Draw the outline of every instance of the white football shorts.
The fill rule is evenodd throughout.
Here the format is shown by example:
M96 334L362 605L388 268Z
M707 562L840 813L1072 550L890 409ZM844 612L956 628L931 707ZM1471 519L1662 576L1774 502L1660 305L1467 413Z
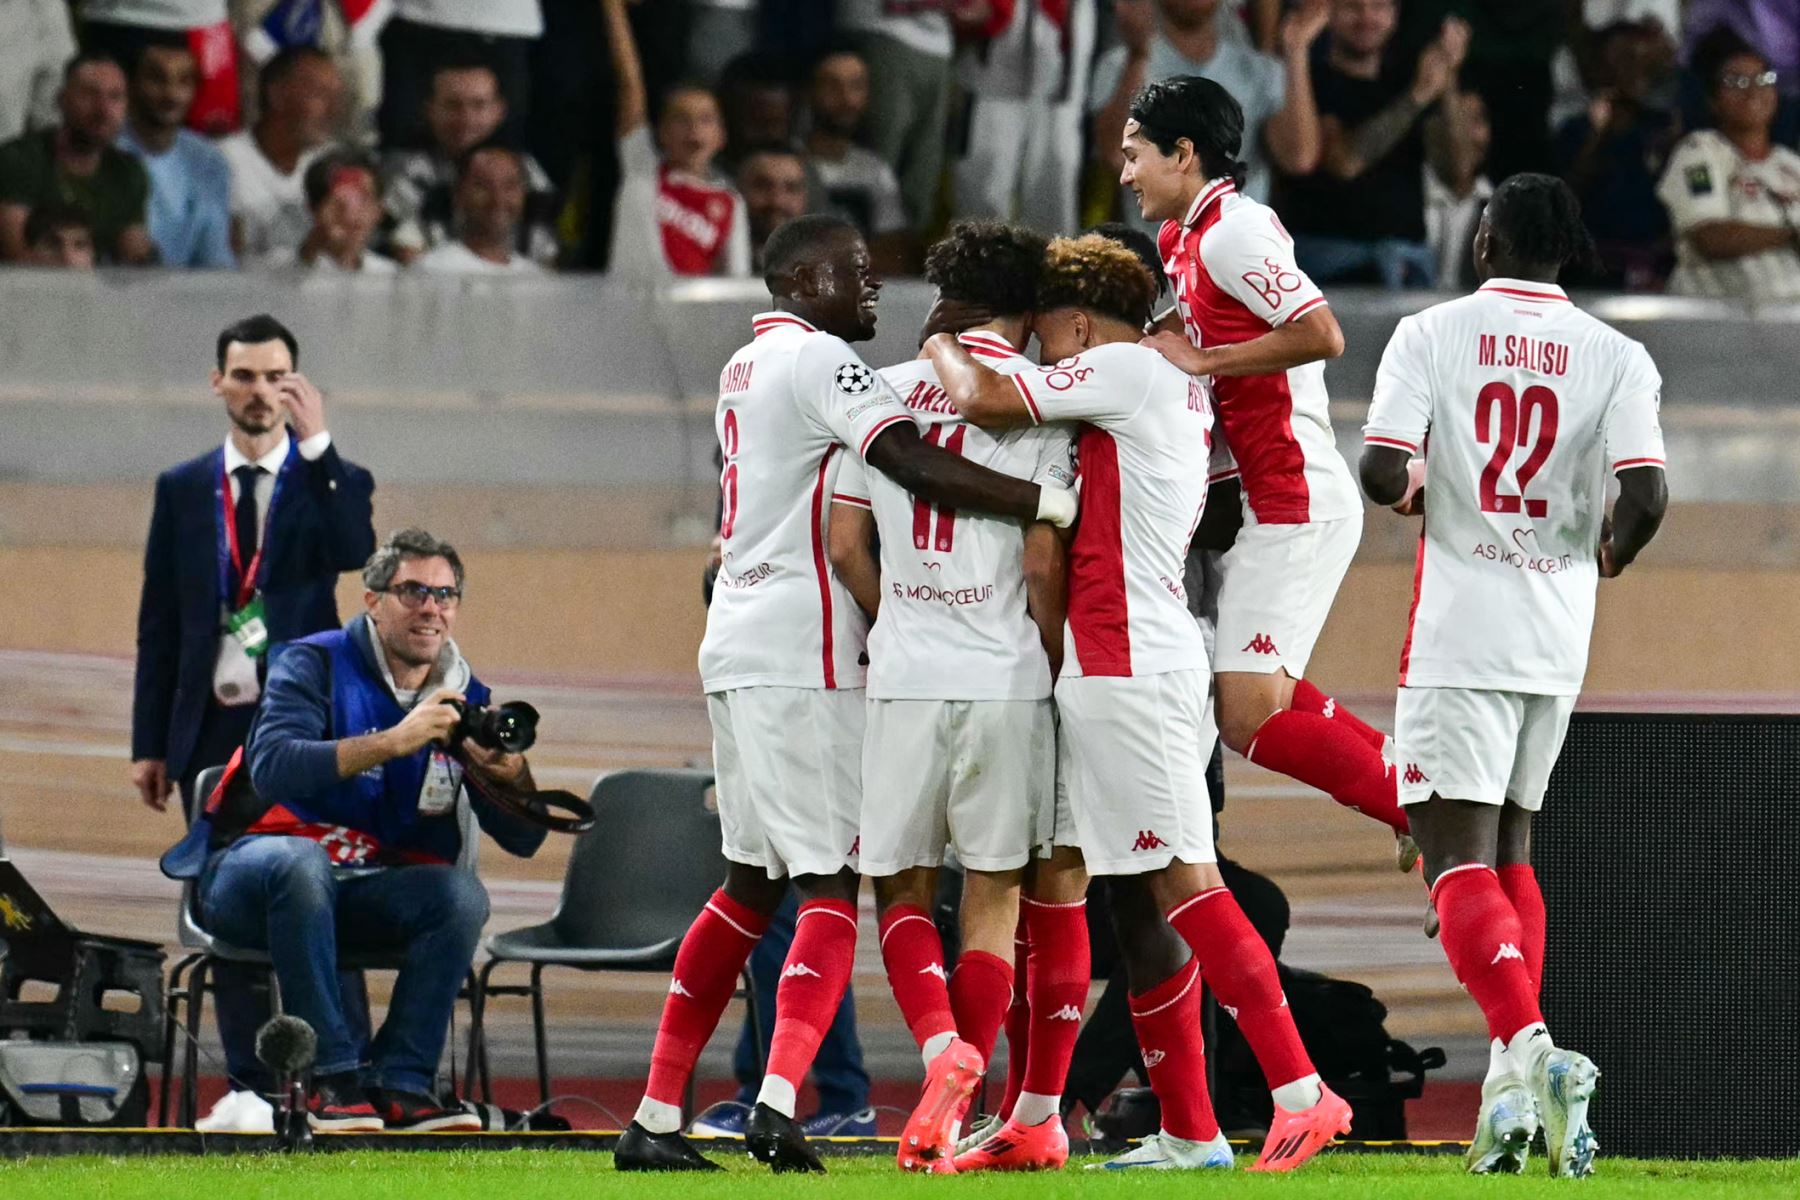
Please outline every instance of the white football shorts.
M947 843L963 867L981 871L1008 871L1025 865L1034 848L1049 838L1053 816L1055 730L1050 700L958 700L870 699L862 760L863 778L860 861L864 875L888 876L913 867L942 865Z
M1212 749L1209 674L1198 669L1134 677L1064 677L1055 687L1061 737L1068 750L1066 779L1078 843L1090 875L1126 875L1158 870L1177 859L1187 863L1214 863L1213 818L1205 776Z
M1510 802L1534 813L1541 807L1546 786L1560 752L1576 697L1571 695L1543 695L1491 690L1430 687L1402 687L1398 691L1395 738L1400 805L1423 803L1433 795L1494 805Z
M1223 574L1212 660L1215 672L1273 673L1284 668L1292 679L1302 677L1361 538L1362 517L1358 514L1344 518L1304 524L1245 525L1222 560Z
M856 863L854 853L861 808L861 759L865 720L865 692L861 689L818 689L760 686L711 693L707 696L724 855L729 861L764 868L772 880L787 875L830 875Z

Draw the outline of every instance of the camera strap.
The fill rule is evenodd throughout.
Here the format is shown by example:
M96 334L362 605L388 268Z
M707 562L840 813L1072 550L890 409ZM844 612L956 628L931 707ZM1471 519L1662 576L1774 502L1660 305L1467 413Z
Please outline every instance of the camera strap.
M473 788L503 811L554 832L574 834L583 833L594 826L597 818L593 807L580 797L562 789L530 790L512 788L471 771L466 776Z

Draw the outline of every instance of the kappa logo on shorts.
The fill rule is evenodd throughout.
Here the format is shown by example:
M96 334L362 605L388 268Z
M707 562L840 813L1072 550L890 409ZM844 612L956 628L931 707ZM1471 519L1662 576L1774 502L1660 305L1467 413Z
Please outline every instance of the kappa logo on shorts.
M786 966L782 974L782 978L806 977L821 978L820 973L803 963L793 963Z
M1159 837L1153 830L1139 830L1132 848L1132 852L1139 852L1167 848L1168 843Z
M860 836L857 836L854 840L852 845L846 857L854 857L859 855L860 851Z
M1430 782L1429 778L1420 770L1416 763L1408 763L1402 778L1403 783L1414 785Z
M1250 641L1241 652L1252 652L1263 655L1280 654L1271 637L1264 633L1257 633Z

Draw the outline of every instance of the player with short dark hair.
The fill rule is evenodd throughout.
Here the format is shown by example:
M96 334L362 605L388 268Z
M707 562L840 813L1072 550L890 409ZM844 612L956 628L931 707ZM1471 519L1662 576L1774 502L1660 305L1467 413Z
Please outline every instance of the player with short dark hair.
M621 1170L717 1170L680 1136L680 1103L695 1061L729 1001L750 952L792 882L801 899L795 936L780 983L767 1074L744 1131L750 1154L778 1171L823 1171L793 1119L796 1093L848 984L856 942L856 839L860 819L866 620L827 561L832 493L851 454L929 503L1067 526L1075 517L1072 493L996 473L926 443L901 399L849 346L874 336L879 289L862 236L839 217L803 216L774 231L765 249L765 275L775 306L753 320L754 337L722 370L716 426L723 453L721 556L700 662L711 722L727 877L682 941L655 1045L645 1095L614 1156Z
M1130 249L1099 235L1051 242L1034 322L1045 366L1009 377L995 372L946 334L925 344L953 403L971 424L999 430L1078 420L1077 459L1085 506L1071 545L1064 665L1055 687L1068 813L1057 812L1055 844L1078 848L1087 872L1108 877L1129 978L1133 1021L1162 1113L1162 1130L1109 1166L1138 1169L1229 1167L1233 1159L1206 1094L1199 1007L1201 970L1222 1004L1231 1007L1273 1086L1277 1117L1255 1169L1290 1171L1349 1128L1350 1108L1323 1085L1297 1034L1271 956L1218 874L1206 777L1210 669L1202 632L1187 609L1182 579L1187 548L1205 509L1213 415L1205 385L1138 343L1156 296L1155 280ZM1011 1122L974 1155L1004 1158L999 1142L1032 1136L1016 1106ZM1184 961L1170 925L1193 952ZM1034 1014L1030 1053L1041 1040Z
M1294 262L1293 242L1272 210L1239 193L1242 114L1231 94L1209 79L1189 75L1149 85L1134 100L1123 133L1123 183L1137 195L1144 217L1163 221L1159 242L1185 330L1157 332L1149 343L1191 375L1211 378L1223 439L1235 463L1215 469L1216 478L1241 477L1245 523L1224 559L1214 657L1220 733L1225 744L1258 764L1317 787L1344 805L1386 823L1400 838L1403 870L1417 862L1384 753L1385 736L1305 678L1305 669L1360 539L1362 506L1332 433L1323 362L1342 353L1343 335L1321 291Z
M1055 731L1049 692L1062 652L1063 552L1054 528L936 506L854 461L846 463L833 492L831 562L866 612L881 614L870 635L860 848L862 871L874 880L887 977L926 1066L926 1086L901 1138L898 1160L903 1170L941 1170L949 1164L955 1129L991 1055L1014 993L1028 984L1013 962L1022 880L1052 833ZM988 315L958 335L970 353L1009 375L1034 367L1020 352L1029 341L1046 239L1030 230L988 221L965 221L929 250L925 274L943 299ZM946 398L930 360L915 358L880 372L924 427L926 441L992 469L1058 487L1073 485L1069 434L1059 427L990 434L966 423ZM947 976L942 940L931 916L947 844L964 869L960 956ZM1060 1166L1066 1142L1033 1165ZM1074 898L1075 933L1082 938L1079 891Z
M1598 578L1618 576L1654 536L1668 501L1658 414L1661 379L1645 348L1571 305L1556 281L1563 267L1592 250L1576 198L1563 181L1526 173L1503 181L1487 205L1473 245L1480 289L1401 320L1383 356L1367 423L1360 475L1369 498L1408 513L1427 510L1400 673L1395 735L1404 767L1399 794L1423 855L1446 957L1488 1020L1491 1056L1469 1167L1473 1173L1520 1172L1541 1118L1552 1175L1588 1175L1597 1146L1585 1116L1598 1071L1586 1056L1553 1046L1538 1006L1545 946L1545 905L1530 862L1530 826L1556 762L1586 666ZM1609 520L1605 504L1609 475L1621 489Z

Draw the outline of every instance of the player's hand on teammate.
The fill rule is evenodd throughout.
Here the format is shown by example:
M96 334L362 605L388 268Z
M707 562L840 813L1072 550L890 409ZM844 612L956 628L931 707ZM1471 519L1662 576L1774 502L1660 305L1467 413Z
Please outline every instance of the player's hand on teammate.
M933 335L941 333L957 334L991 321L995 315L987 308L978 304L944 297L940 295L930 309L921 330L920 341L921 348Z
M303 375L296 371L284 376L275 383L277 394L286 410L288 420L298 440L302 441L326 430L322 392Z
M1402 498L1391 506L1392 510L1402 516L1422 516L1425 511L1425 496L1423 490L1426 474L1426 459L1415 457L1407 462L1407 486Z
M1162 330L1140 340L1139 344L1155 350L1173 365L1192 375L1207 374L1207 361L1203 351L1193 345L1183 334L1167 330Z
M172 789L172 784L167 775L166 764L163 760L146 759L135 761L132 765L132 783L144 804L153 810L159 812L166 811L168 798Z

